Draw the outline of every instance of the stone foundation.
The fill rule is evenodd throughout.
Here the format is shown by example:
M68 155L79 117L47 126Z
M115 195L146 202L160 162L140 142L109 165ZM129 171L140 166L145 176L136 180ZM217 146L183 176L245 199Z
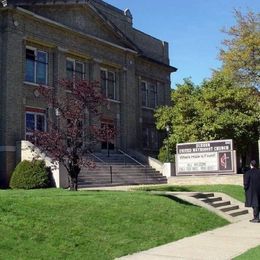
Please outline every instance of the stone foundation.
M239 185L243 186L243 174L237 174L233 175L225 175L197 176L176 176L168 178L168 184L173 185L206 185L225 184Z

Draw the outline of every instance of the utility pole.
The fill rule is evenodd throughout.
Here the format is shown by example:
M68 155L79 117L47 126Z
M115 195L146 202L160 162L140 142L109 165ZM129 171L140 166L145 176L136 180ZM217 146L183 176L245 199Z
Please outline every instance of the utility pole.
M259 136L258 145L258 156L259 168L260 166L260 138Z

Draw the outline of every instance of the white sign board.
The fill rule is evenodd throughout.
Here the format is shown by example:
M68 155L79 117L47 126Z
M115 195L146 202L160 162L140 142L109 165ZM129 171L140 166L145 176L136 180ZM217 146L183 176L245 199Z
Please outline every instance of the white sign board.
M233 144L232 140L216 140L216 141L185 143L177 144L176 151L177 151L176 158L176 174L182 174L210 172L234 172L234 165Z
M177 154L178 168L178 172L183 172L212 171L217 171L218 169L218 156L217 152L213 152L209 153L205 153L187 154Z

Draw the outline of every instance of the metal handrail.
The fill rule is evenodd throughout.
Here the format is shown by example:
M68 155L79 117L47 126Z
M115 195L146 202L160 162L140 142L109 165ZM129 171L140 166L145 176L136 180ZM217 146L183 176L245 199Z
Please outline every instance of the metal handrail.
M131 156L120 149L117 150L124 155L132 160L141 166L145 168L146 166L141 163L135 159Z
M96 158L96 159L104 164L106 164L106 162L93 153L89 151L88 151L92 156Z
M107 163L103 160L93 153L89 151L88 151L92 156L105 165L107 165ZM113 170L112 165L109 165L110 179L111 185L113 182Z

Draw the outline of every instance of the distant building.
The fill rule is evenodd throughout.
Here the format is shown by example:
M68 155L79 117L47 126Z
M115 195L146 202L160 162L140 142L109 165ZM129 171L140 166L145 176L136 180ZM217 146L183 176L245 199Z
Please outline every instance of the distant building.
M77 0L51 1L43 0L35 1L31 0L21 1L9 0L0 2L0 72L0 182L2 186L8 185L10 175L16 164L16 142L25 139L30 135L30 129L46 130L46 104L42 103L35 88L40 84L56 87L58 79L76 77L81 79L96 80L101 82L102 89L109 102L109 109L104 108L104 115L102 123L116 126L121 131L111 148L124 150L133 149L146 153L150 153L158 151L161 139L156 130L153 115L155 107L170 104L170 74L177 69L169 65L168 43L157 39L134 28L132 22L132 15L129 9L122 11L100 0ZM100 144L100 149L104 148L104 144Z

